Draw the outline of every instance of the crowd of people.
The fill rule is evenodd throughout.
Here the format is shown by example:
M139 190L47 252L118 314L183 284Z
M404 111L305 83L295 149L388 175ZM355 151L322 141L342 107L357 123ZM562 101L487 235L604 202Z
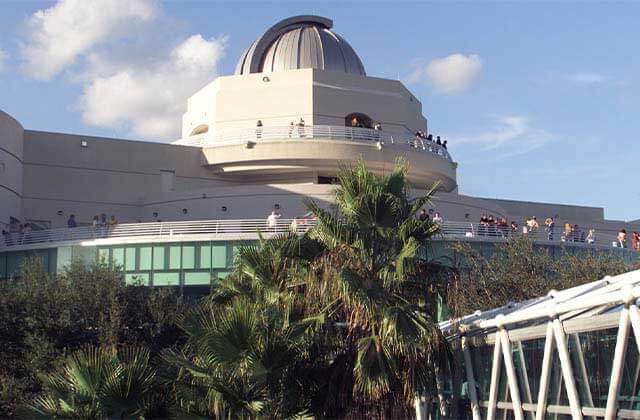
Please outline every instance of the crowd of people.
M288 231L292 233L296 233L305 232L310 227L314 225L316 220L315 216L311 213L306 213L302 218L294 217L290 222L288 227ZM278 221L281 217L281 215L276 208L267 216L266 222L267 226L267 231L270 232L275 233L279 231L279 227Z
M596 232L593 228L583 229L577 224L565 223L560 231L556 232L556 221L554 217L547 217L541 226L536 216L528 217L521 226L515 221L510 222L504 217L495 217L490 214L482 214L477 225L471 224L464 233L466 237L472 237L481 236L506 238L522 234L550 241L559 240L563 242L577 242L591 244L596 243ZM615 240L610 244L614 247L629 248L640 252L640 233L634 231L631 235L631 239L628 243L626 229L621 229L618 233ZM426 209L421 209L417 218L422 221L430 220L430 216ZM443 224L443 218L441 214L436 211L431 219L434 223Z
M447 149L447 140L441 140L440 136L436 136L436 140L434 141L432 133L427 135L424 131L420 129L415 134L416 141L422 142L425 141L429 142L434 143L441 146L445 149Z
M2 237L6 246L19 245L30 242L29 240L31 235L32 229L31 223L27 222L25 223L21 223L16 225L17 227L13 231L9 226L8 230L2 229Z

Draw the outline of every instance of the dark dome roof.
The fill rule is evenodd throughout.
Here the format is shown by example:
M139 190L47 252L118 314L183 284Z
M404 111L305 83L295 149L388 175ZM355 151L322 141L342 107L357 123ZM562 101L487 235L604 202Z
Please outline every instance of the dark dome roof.
M329 19L317 16L296 16L281 21L270 28L260 37L244 52L236 67L235 74L242 74L283 71L295 69L312 68L350 73L360 75L366 75L363 64L353 49L342 37L330 30L334 23Z

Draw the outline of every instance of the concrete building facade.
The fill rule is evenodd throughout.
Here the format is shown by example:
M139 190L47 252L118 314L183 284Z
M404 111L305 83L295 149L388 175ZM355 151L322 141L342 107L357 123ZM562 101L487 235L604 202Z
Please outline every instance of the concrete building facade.
M525 219L536 215L541 224L545 217L555 217L557 229L566 222L596 231L611 246L619 229L640 230L639 222L605 221L603 208L480 198L458 194L457 164L447 149L430 138L416 136L417 131L428 133L428 125L419 100L399 81L370 77L354 49L333 30L331 20L315 16L297 16L277 23L254 42L240 58L235 75L219 77L189 98L182 122L182 138L171 144L26 130L14 118L0 111L0 223L5 231L16 232L20 224L29 223L34 230L63 228L72 213L80 226L90 225L95 214L115 215L120 223L263 219L275 208L286 218L300 217L307 211L302 199L311 198L327 206L331 201L335 176L340 167L362 159L378 174L390 170L399 158L409 164L409 179L418 195L437 181L439 190L429 213L440 212L446 220L469 225L473 236L475 223L486 213L522 224Z

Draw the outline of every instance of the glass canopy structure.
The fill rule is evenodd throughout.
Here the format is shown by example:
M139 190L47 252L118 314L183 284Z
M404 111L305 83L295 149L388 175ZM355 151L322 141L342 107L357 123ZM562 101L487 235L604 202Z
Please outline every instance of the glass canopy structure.
M640 293L640 270L630 272L562 291L550 291L546 296L474 314L440 324L443 330L463 353L464 365L462 395L470 400L473 419L601 419L640 419L640 312L638 308Z

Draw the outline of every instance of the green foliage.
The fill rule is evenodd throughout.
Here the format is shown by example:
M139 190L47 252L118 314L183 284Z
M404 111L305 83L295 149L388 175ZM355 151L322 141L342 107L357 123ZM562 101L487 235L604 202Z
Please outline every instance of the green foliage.
M319 396L326 415L335 415L349 410L361 403L391 409L399 407L408 410L417 393L436 393L436 366L449 363L448 347L436 324L437 297L447 270L423 257L422 245L438 232L438 224L416 219L416 212L429 202L433 191L411 200L406 179L407 167L399 163L392 172L383 176L373 175L361 162L355 167L341 170L335 199L336 209L332 213L310 202L309 206L318 220L316 227L309 232L309 237L323 245L322 252L315 258L305 291L307 311L323 314L328 320L321 345L324 353L340 355L340 362L327 365L329 381L320 385L325 392L334 388L347 391L350 399L326 393ZM348 372L331 372L332 369L343 370L348 367Z
M559 257L553 258L545 248L534 246L533 240L522 237L504 244L498 244L491 256L485 257L469 243L454 243L451 248L459 254L461 262L458 272L458 281L452 283L448 297L447 304L456 316L468 314L478 310L490 309L504 305L511 301L516 302L544 295L551 289L561 290L597 280L607 275L615 275L631 270L623 261L613 253L593 253L587 248L570 251L566 248Z
M163 348L179 344L181 337L174 321L181 310L181 304L174 291L125 286L122 273L103 265L97 265L87 268L80 264L73 264L63 272L57 275L48 274L36 260L25 263L20 278L0 283L0 335L2 339L0 350L0 417L9 417L15 414L16 405L22 402L30 402L41 389L39 374L53 370L72 352L88 345L109 346L124 344L143 346L155 355Z
M121 418L140 418L155 412L160 400L157 395L156 374L149 361L149 351L137 348L126 347L118 352L113 347L109 348L88 347L69 356L60 371L41 376L45 391L44 395L38 397L27 407L31 413L45 417L79 418L86 419Z
M163 354L167 361L181 370L175 385L178 408L191 415L220 418L305 418L309 404L302 381L310 333L318 319L303 319L302 297L296 289L300 287L300 275L305 264L293 257L301 257L302 246L297 235L288 235L261 242L258 246L243 247L240 251L235 272L219 283L213 290L207 302L189 312L181 319L180 324L189 338L186 346L181 352L168 351Z

